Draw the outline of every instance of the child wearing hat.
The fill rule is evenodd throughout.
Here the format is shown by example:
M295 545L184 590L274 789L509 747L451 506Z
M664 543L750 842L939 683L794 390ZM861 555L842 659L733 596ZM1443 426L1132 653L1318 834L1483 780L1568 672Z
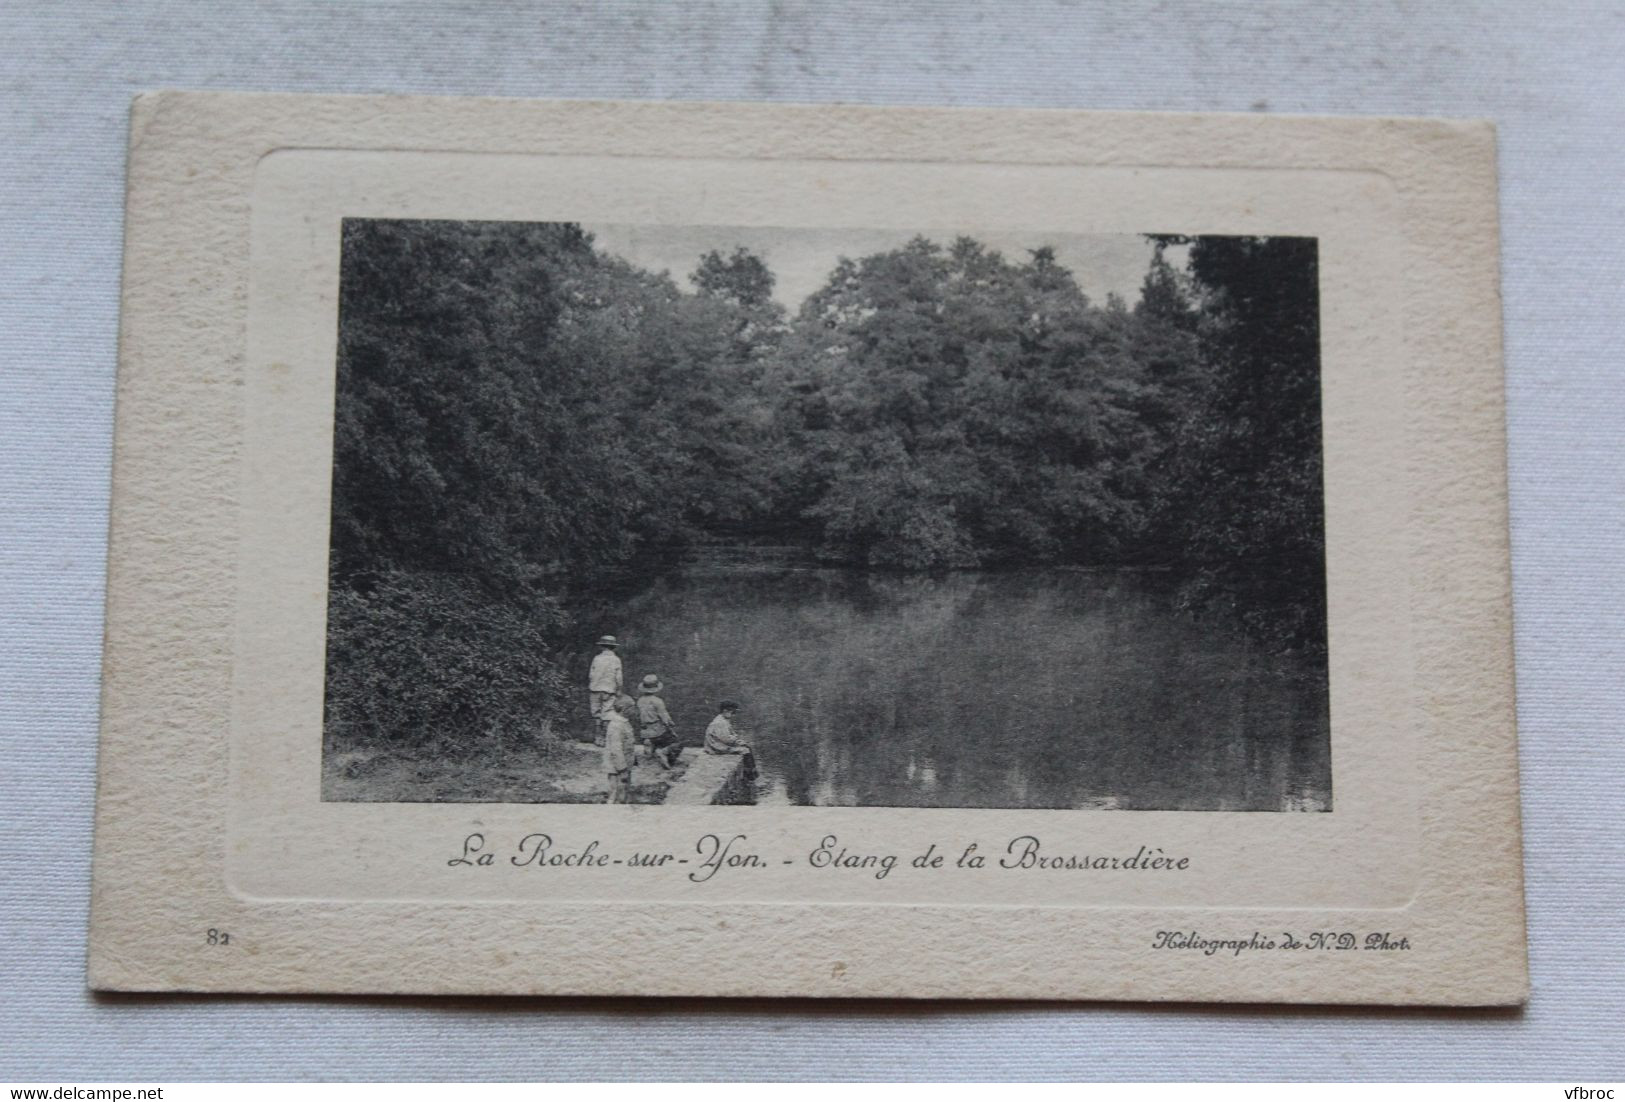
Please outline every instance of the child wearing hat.
M674 767L682 748L675 731L675 725L661 696L663 685L658 676L652 673L645 676L640 683L637 710L641 738L647 744L651 757L669 769Z

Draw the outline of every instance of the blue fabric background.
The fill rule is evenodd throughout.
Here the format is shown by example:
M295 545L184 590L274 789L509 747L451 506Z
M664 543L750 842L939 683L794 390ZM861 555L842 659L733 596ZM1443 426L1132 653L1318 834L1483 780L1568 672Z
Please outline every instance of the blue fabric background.
M1625 347L1625 7L1618 3L1280 4L876 3L216 3L13 3L0 7L0 912L0 1079L703 1078L1625 1078L1625 958L1618 935L1625 899ZM1499 122L1513 533L1533 1000L1527 1012L1487 1014L1138 1006L343 999L91 998L83 982L127 108L134 92L159 86L268 90L1478 116Z

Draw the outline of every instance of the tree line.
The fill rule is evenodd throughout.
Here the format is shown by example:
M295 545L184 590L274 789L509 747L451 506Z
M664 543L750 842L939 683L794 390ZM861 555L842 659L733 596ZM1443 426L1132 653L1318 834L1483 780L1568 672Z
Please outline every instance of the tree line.
M1316 652L1325 646L1316 247L1313 239L1159 236L1137 303L1092 302L1049 247L1008 258L967 236L942 243L919 237L894 250L842 260L794 314L775 301L769 265L745 249L701 255L684 283L610 255L575 223L347 220L343 229L330 577L328 713L329 743L416 742L518 731L573 701L573 602L617 569L672 558L697 541L746 540L798 544L835 565L890 570L1126 565L1161 567L1178 600L1200 613L1229 619L1271 646Z

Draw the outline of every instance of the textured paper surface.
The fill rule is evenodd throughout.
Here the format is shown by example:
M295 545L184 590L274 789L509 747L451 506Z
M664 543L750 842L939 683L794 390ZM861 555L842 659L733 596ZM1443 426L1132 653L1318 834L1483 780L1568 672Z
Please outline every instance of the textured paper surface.
M1484 125L1402 121L808 109L160 95L138 102L133 127L91 975L95 987L154 989L960 995L1471 1003L1517 1002L1525 988L1514 768L1491 133ZM843 810L835 828L826 809L640 809L632 828L688 836L741 822L803 850L827 830L885 832L908 854L907 831L1004 837L1051 815L1083 820L1056 830L1121 831L1193 853L1199 873L1164 891L961 885L942 893L847 881L836 893L789 873L740 889L562 893L506 877L493 892L446 880L443 849L475 819L535 823L536 807L312 807L319 705L337 216L363 215L684 220L708 197L740 220L782 221L791 199L802 224L854 224L860 195L884 225L887 185L908 180L913 222L1024 217L1056 229L1057 197L1086 182L1099 200L1085 229L1312 233L1321 237L1333 731L1338 810L1322 817L1127 814ZM1283 930L1389 930L1415 944L1403 953L1213 955L1150 951L1156 929L1197 929L1210 938ZM231 952L202 950L205 928L233 930ZM547 817L600 815L604 807L547 808ZM986 205L986 176L998 179L1003 202Z

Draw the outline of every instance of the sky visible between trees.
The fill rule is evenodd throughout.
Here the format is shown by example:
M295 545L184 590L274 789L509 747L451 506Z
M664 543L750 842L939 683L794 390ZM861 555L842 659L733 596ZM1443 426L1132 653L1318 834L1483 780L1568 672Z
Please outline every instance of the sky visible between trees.
M964 234L1009 257L1019 258L1045 245L1055 250L1057 263L1071 271L1081 291L1093 302L1102 303L1114 293L1131 306L1136 303L1157 245L1142 234L1085 235L1034 231L950 231L935 233L923 229L687 226L585 223L582 228L593 235L600 248L652 273L667 272L681 285L699 257L714 251L726 256L741 246L762 259L774 276L773 299L793 314L806 298L822 287L841 257L863 257L900 249L916 236L949 240ZM1175 245L1166 248L1167 260L1177 267L1184 265L1187 246Z

